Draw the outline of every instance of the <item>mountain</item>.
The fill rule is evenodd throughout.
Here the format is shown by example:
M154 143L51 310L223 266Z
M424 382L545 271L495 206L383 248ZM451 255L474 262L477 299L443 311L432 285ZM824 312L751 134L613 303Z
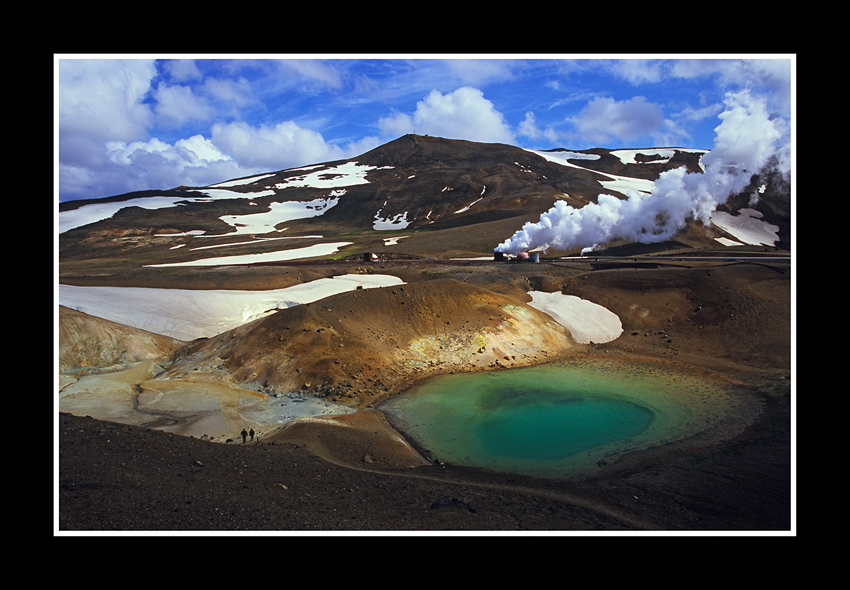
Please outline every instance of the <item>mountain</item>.
M559 200L578 210L605 193L625 200L628 190L650 193L653 181L664 171L682 167L698 175L703 151L668 148L625 150L535 151L502 144L488 144L408 134L357 157L231 180L207 187L180 187L163 191L145 191L101 199L60 203L60 261L67 262L131 255L131 264L184 263L210 256L214 251L197 247L236 244L225 251L229 255L269 253L327 243L344 245L321 252L350 257L368 251L413 258L492 255L494 247L528 222L535 222ZM790 248L790 192L779 183L768 183L754 208L759 211L760 222L778 227L777 247ZM735 238L718 227L708 228L692 224L676 240L690 247L718 246L715 237ZM731 214L750 207L750 196L765 183L756 178L739 199L731 199L725 208ZM311 257L317 250L304 249L304 257Z
M602 204L650 201L649 192L670 177L711 178L705 151L670 148L531 151L510 146L408 135L351 159L270 172L208 186L153 190L60 204L58 250L59 438L59 519L65 529L452 529L521 528L784 529L790 520L790 423L792 359L791 204L787 177L770 171L750 178L719 206L709 222L690 220L664 241L645 243L620 238L597 245L606 252L631 258L564 257L584 249L549 250L537 265L496 261L493 250L527 224L542 226L549 210L597 213ZM616 363L681 370L735 388L722 396L698 392L675 400L688 427L656 447L598 463L590 481L550 481L451 464L410 443L381 411L381 403L421 380L448 373L492 371L594 358ZM240 432L250 427L259 439L243 444ZM167 324L182 330L165 335Z

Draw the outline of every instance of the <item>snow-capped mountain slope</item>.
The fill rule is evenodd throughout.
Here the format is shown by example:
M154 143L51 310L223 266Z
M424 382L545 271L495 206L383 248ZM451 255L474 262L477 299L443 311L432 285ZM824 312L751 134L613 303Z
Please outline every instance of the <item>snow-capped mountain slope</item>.
M669 148L569 151L565 150L535 151L502 144L486 144L409 134L350 160L330 162L226 181L208 187L181 187L160 193L153 191L90 201L61 203L57 222L64 254L73 256L85 242L91 248L95 234L141 239L155 237L276 239L275 249L289 249L288 238L359 232L435 231L474 227L480 241L482 231L490 234L490 249L524 223L536 220L559 200L577 210L605 194L624 199L630 190L649 195L655 180L665 171L682 167L690 173L701 173L700 160L705 151ZM463 249L454 230L446 249ZM775 208L770 209L772 217L764 223L776 223ZM268 250L273 244L267 240L262 243ZM172 244L172 250L186 243Z

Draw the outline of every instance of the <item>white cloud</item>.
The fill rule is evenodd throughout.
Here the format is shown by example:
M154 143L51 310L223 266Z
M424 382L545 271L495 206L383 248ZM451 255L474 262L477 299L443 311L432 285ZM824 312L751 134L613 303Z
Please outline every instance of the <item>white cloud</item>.
M117 164L129 166L133 164L135 159L141 158L149 154L156 154L164 160L176 163L184 167L199 166L212 162L230 160L231 158L221 152L208 140L199 135L179 140L173 145L168 144L156 138L143 142L139 141L130 143L118 142L107 142L107 153L111 161Z
M418 102L416 109L412 116L404 113L398 113L379 119L379 127L385 135L396 135L414 132L450 138L486 142L514 143L514 137L502 114L496 110L492 102L486 99L480 90L470 87L463 87L445 95L434 89L425 99Z
M599 97L589 101L576 117L570 118L578 133L586 141L593 143L603 143L609 141L633 141L643 137L654 136L663 130L665 123L661 108L656 104L648 102L645 97L638 96L620 102L608 97Z
M719 103L715 103L706 106L698 107L687 105L678 113L676 114L676 118L689 123L700 122L706 119L714 118L721 112L723 105Z
M665 62L660 60L646 59L625 59L614 62L611 67L611 71L619 77L628 81L633 84L652 83L660 81L665 74Z
M130 143L117 141L111 141L106 143L107 151L107 155L113 163L127 166L132 164L132 160L139 154L164 153L169 149L169 145L155 138L154 138L146 142L139 141Z
M210 78L204 81L203 90L212 98L222 102L240 107L248 105L257 102L249 82L244 78L240 78L236 80L214 78Z
M84 133L90 136L121 140L133 140L144 134L145 128L151 121L151 113L147 105L143 104L143 99L150 89L152 80L156 74L154 60L129 59L125 60L86 60L64 59L58 61L58 82L57 103L60 133Z
M239 108L258 104L250 83L244 77L222 78L204 75L193 60L163 61L160 66L166 80L154 85L158 66L153 60L81 59L57 59L58 81L56 99L59 139L59 159L57 166L61 199L98 198L137 190L207 185L252 174L353 156L378 146L379 140L373 137L361 138L344 148L325 141L321 134L288 121L268 126L254 126L240 122L214 125L201 135L198 126L182 137L177 133L165 140L163 128L178 129L189 122L193 124L224 116L225 110L238 117ZM335 69L318 62L297 60L276 65L298 72L300 79L309 79L326 86L341 83Z
M105 151L112 166L102 168L99 173L122 178L122 184L114 185L112 194L142 189L171 188L182 185L193 186L203 186L231 178L256 173L256 169L246 169L216 148L210 140L198 135L169 144L154 137L148 141L124 142L107 142Z
M150 89L156 70L153 60L130 59L126 60L108 60L60 59L57 63L58 76L56 98L57 128L59 135L59 160L70 167L86 167L95 166L103 162L103 142L108 140L131 141L144 138L147 126L152 122L153 114L143 100Z
M539 128L537 124L536 118L533 112L527 112L524 119L520 124L518 129L518 133L523 136L536 140L541 139L545 139L553 143L559 141L559 135L551 126L544 129Z
M213 125L211 141L221 151L228 154L244 166L268 170L283 169L294 166L342 158L346 156L342 149L326 142L320 133L309 129L302 128L292 121L286 121L270 127L263 125L255 127L243 122L236 122Z
M178 127L190 121L210 119L214 111L212 107L206 99L198 95L189 86L170 86L161 84L156 88L155 97L157 101L156 112L161 121L169 125Z
M415 129L412 117L405 113L400 113L396 112L389 116L381 118L378 123L381 133L386 136L400 136L415 131Z
M288 74L297 78L298 83L307 83L325 87L338 88L342 87L342 79L336 68L331 65L320 60L305 58L298 58L294 59L282 59L273 61L278 71Z
M163 62L163 70L168 72L175 81L183 82L193 80L201 80L203 76L194 59L177 59L175 60L167 60Z
M792 62L789 57L779 56L774 58L754 59L692 59L672 60L668 66L671 77L689 80L694 80L701 77L716 76L719 88L748 88L752 91L760 93L768 99L768 107L781 110L785 118L790 115L791 90L793 83Z
M79 59L63 58L56 61L57 81L55 103L57 122L59 161L57 171L61 195L82 198L100 197L123 192L110 190L112 186L126 187L127 178L113 170L114 164L108 159L105 148L106 141L129 142L145 139L148 127L154 121L154 113L145 101L156 73L155 61L145 59Z
M218 182L241 176L356 156L394 137L412 132L485 142L516 143L515 136L541 143L595 146L605 143L673 145L673 140L697 132L696 123L719 112L720 100L706 88L741 84L776 96L767 106L772 115L790 104L791 60L580 60L422 59L374 60L322 59L170 60L57 57L56 105L59 156L58 171L60 199L104 197L132 190ZM570 73L591 75L594 71L638 84L657 84L673 78L679 80L670 95L657 93L622 101L597 97L596 89L567 81ZM506 83L515 73L523 73L523 87L534 94L520 101ZM565 120L564 109L585 104L585 109ZM378 133L365 139L359 134L377 121ZM682 83L697 89L684 98L677 90ZM559 85L564 90L552 96L546 87ZM558 120L549 119L558 107Z
M212 142L200 135L196 135L186 139L178 140L175 144L176 147L184 149L192 153L200 160L208 162L212 162L232 159L218 150Z

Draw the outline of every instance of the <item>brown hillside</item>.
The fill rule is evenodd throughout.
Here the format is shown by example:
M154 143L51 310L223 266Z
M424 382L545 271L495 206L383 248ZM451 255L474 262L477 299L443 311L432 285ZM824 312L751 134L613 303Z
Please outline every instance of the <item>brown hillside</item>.
M114 365L132 363L147 359L169 356L185 344L169 337L126 326L61 306L59 306L58 336L59 342L59 372L85 368L107 367Z
M170 374L175 376L220 357L236 382L252 384L273 391L303 390L363 406L400 390L427 374L527 365L551 360L576 346L566 330L547 316L517 299L453 279L436 279L393 287L353 291L314 303L277 311L272 315L192 346L188 357L173 367Z

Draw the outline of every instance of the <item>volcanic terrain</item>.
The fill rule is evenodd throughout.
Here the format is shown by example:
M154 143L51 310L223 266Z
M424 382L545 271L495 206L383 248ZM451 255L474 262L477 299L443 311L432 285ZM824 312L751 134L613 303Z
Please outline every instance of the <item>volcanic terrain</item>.
M750 225L738 232L725 217L710 225L692 220L671 240L650 244L613 241L591 252L547 250L538 262L494 260L494 247L562 200L578 210L606 193L625 199L627 190L643 190L664 171L681 167L700 175L700 151L674 149L539 153L508 146L408 135L351 160L276 172L208 187L184 187L60 205L59 283L110 295L124 289L149 289L152 309L162 293L279 292L271 305L246 311L245 322L209 335L176 336L148 330L151 313L129 307L104 318L96 300L60 290L58 313L58 528L62 531L338 531L790 530L792 523L792 281L790 195L787 183L776 175L754 175L749 186L718 210ZM654 363L741 387L741 424L730 424L719 401L707 401L713 416L698 438L675 441L601 467L592 477L550 480L441 463L395 430L380 410L380 403L422 379L453 372L500 371L581 357ZM572 328L534 304L534 293L573 295L617 316L620 328L613 337L578 338L580 316ZM352 282L350 287L303 300L286 294L336 276ZM243 443L241 429L250 427L259 435ZM766 234L776 238L767 244L746 236ZM197 314L214 313L198 304Z

